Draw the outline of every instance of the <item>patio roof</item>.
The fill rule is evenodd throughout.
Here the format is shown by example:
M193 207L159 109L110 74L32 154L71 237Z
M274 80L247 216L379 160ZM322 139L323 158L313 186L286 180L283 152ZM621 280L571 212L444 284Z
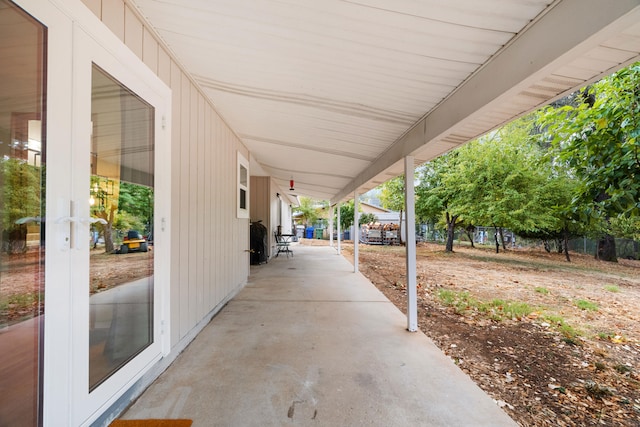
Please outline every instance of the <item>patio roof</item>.
M251 175L271 175L282 188L289 188L289 179L295 179L295 194L336 201L351 198L355 189L362 193L403 172L402 158L411 154L419 165L640 58L640 1L636 0L452 0L445 2L433 0L328 0L324 1L276 0L133 0L139 11L171 49L176 59L184 66L252 154Z

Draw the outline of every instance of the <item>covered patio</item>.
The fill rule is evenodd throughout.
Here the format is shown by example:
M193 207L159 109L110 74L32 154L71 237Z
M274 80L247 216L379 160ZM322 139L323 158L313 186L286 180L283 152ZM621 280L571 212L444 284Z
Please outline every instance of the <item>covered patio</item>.
M490 426L516 426L514 422L446 356L422 333L408 333L404 328L406 317L360 273L354 274L351 264L330 247L296 245L294 258L281 257L261 266L253 266L248 284L235 298L231 300L178 358L123 415L124 419L149 418L185 418L194 420L194 426L369 425Z

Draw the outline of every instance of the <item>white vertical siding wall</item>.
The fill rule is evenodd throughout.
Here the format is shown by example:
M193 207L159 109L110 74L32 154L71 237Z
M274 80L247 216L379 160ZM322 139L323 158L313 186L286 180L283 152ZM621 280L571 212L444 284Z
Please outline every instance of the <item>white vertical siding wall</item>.
M170 228L172 234L171 263L171 342L174 347L204 319L245 284L249 273L249 219L236 219L236 154L239 150L245 158L249 158L249 152L217 113L207 99L137 13L123 0L83 0L90 10L97 16L152 70L172 89L172 200ZM253 192L250 185L250 203Z
M251 221L262 221L262 225L269 229L270 214L269 209L269 178L261 176L252 176L250 179L250 217Z

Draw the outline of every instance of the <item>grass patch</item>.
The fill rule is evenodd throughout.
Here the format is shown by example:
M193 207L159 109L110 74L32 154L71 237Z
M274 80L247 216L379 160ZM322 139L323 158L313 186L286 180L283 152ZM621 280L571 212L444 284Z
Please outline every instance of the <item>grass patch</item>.
M495 299L489 302L482 302L473 297L467 292L457 292L445 289L440 289L437 293L438 298L445 306L453 307L458 314L463 314L467 311L476 311L487 315L494 320L517 319L527 316L536 310L526 303L515 301L507 301L499 299Z
M534 288L535 293L536 292L544 295L548 295L549 294L549 290L547 288L543 287L538 287Z
M616 285L605 285L604 288L605 290L613 293L617 293L620 292L620 288Z
M437 294L438 297L443 304L454 308L457 314L462 314L469 310L477 309L482 306L482 303L475 299L467 291L461 292L457 292L445 289L440 289Z
M0 300L0 306L3 310L6 309L24 309L32 306L42 299L43 295L39 292L35 291L34 292L30 292L10 295Z
M449 306L453 305L457 298L457 293L453 291L445 289L439 289L437 293L437 295L440 300L444 305Z
M632 368L630 366L621 364L617 364L614 368L618 373L622 374L626 374L632 372Z
M563 317L555 314L548 313L541 316L541 320L543 320L547 322L559 332L563 335L563 339L566 343L574 345L578 344L577 338L582 335L581 331L568 324Z
M598 311L599 308L597 304L586 300L579 299L579 300L574 301L574 305L576 305L579 309L583 310L594 311Z
M599 332L597 335L600 340L605 340L605 341L613 339L616 335L615 333L609 332Z
M587 381L585 384L585 388L588 394L594 398L601 399L608 396L612 396L614 394L613 390L608 387L598 384L593 381Z
M443 305L454 308L456 313L462 315L469 311L474 311L482 314L496 321L502 321L506 319L520 319L528 316L534 312L541 311L540 308L533 307L524 302L495 299L489 302L483 302L478 300L473 297L466 291L461 292L445 289L439 289L436 294L437 297ZM571 345L581 345L577 338L584 334L578 329L567 323L563 317L553 313L545 313L539 316L539 320L549 323L551 327L559 332L563 337L564 342ZM608 338L608 334L603 334Z
M531 314L535 309L526 303L515 301L511 301L493 300L491 303L491 307L498 313L502 313L508 318L515 318L519 319L527 316Z
M0 311L2 318L0 322L4 322L10 319L10 324L23 319L33 317L35 312L39 310L38 305L44 298L44 293L38 291L29 292L9 295L0 298Z

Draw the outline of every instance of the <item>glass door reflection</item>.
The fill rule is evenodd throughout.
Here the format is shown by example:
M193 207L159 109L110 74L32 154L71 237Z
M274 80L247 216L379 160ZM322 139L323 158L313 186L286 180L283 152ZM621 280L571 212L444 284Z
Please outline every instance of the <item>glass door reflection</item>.
M93 125L91 156L91 178L88 184L88 194L91 212L90 273L89 291L90 295L89 354L89 390L93 390L153 342L153 264L154 148L154 108L94 64L92 71L92 105L91 114Z
M45 159L45 99L46 27L9 1L0 0L0 56L2 64L0 68L0 224L2 240L0 254L0 426L38 425L41 411L41 374L44 301L44 277Z

